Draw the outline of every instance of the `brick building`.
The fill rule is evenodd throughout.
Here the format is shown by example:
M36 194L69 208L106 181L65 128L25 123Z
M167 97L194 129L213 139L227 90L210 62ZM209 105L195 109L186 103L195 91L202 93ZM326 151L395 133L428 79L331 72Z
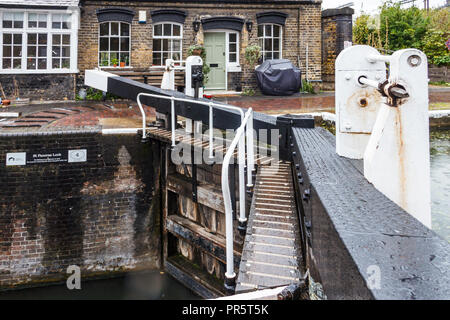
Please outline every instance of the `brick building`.
M303 73L310 80L321 80L321 0L291 0L221 1L217 0L203 1L165 1L137 0L133 1L73 0L2 0L0 6L1 29L0 60L0 81L7 95L11 95L18 84L21 95L33 99L74 99L77 90L83 83L84 70L95 68L118 71L135 72L163 66L166 58L187 59L189 47L195 44L203 45L206 49L208 65L212 68L205 89L239 91L248 88L257 88L254 72L245 61L245 47L255 44L261 45L264 59L287 58L302 69Z
M8 99L24 98L53 100L67 98L72 100L75 96L75 84L79 71L77 67L79 15L79 0L0 0L0 83Z
M256 88L254 73L246 64L244 56L246 46L258 44L262 47L264 59L285 58L304 69L307 64L306 47L309 51L308 72L310 79L321 79L321 65L320 61L321 47L321 0L298 1L263 0L255 1L160 1L103 1L87 0L81 2L81 23L79 33L79 55L78 66L81 71L97 67L108 69L114 59L125 68L153 68L164 65L165 59L171 58L175 60L186 59L189 47L195 44L201 44L206 48L207 62L211 68L206 89L225 90L240 90L247 87Z

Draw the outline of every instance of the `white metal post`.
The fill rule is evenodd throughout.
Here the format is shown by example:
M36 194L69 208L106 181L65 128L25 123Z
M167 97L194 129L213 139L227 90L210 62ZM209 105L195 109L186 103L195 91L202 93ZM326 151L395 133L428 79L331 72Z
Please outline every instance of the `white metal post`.
M171 98L171 133L172 143L172 147L176 147L175 138L176 123L175 118L175 101L173 95Z
M254 162L254 146L253 125L253 113L249 116L249 120L247 126L247 132L246 130L247 136L247 186L252 188L253 184L253 176L252 174L255 169Z
M246 124L253 110L249 109L243 119L242 118L241 126L237 129L236 134L225 155L222 166L222 173L221 177L222 185L222 190L224 201L226 224L226 262L227 262L225 275L227 279L234 279L236 275L234 271L234 254L233 243L234 239L233 234L233 214L231 200L229 181L229 165L231 158L238 143L241 144ZM245 198L239 201L245 205Z
M173 59L167 59L165 65L165 70L163 76L163 78L161 84L161 89L168 90L175 90L175 68L174 63L175 63Z
M213 156L213 104L211 101L209 104L209 158L211 159L215 158Z
M239 138L238 151L238 163L239 185L239 221L242 225L247 221L245 209L245 167L246 163L245 144L245 137L243 133ZM245 115L241 114L241 123L245 122L244 121L244 116Z

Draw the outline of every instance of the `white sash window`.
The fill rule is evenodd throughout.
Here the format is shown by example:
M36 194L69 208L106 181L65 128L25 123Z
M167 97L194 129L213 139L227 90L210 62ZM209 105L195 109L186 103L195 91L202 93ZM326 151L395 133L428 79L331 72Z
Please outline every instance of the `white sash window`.
M105 22L100 24L99 58L99 63L100 67L130 67L131 36L131 26L129 23L121 22Z
M165 65L165 61L170 58L176 61L180 61L182 57L182 43L183 27L181 24L173 23L161 23L153 25L153 66L161 66Z
M0 73L9 73L13 74L26 73L78 73L77 66L78 16L79 14L77 10L70 12L59 10L42 10L34 9L10 10L2 9L0 13Z
M259 44L262 50L263 61L264 60L278 59L282 58L282 27L278 25L274 24L259 24L258 27L258 34Z

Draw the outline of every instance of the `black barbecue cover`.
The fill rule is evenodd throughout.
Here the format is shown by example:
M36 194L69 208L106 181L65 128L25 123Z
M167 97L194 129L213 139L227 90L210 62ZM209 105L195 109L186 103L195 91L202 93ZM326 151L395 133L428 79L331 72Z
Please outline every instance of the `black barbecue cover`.
M302 84L301 79L301 71L296 67L288 59L275 59L273 60L265 60L260 66L256 68L256 74L259 86L263 94L270 95L291 95L299 92Z

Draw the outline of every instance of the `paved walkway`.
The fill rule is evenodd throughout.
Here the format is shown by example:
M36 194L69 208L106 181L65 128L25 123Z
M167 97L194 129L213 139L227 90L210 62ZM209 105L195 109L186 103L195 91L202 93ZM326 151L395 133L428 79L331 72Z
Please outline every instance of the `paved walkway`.
M141 124L141 114L136 104L128 102L102 102L69 101L65 102L54 102L18 107L0 108L0 112L21 112L21 117L17 119L0 119L0 131L15 131L32 130L43 130L59 128L78 128L100 126L104 129L113 128L139 128ZM255 111L270 114L292 114L318 112L329 112L334 113L334 107L335 103L334 92L326 92L315 95L309 94L298 94L288 97L266 96L237 96L219 97L215 99L245 108L252 107ZM430 102L432 109L450 109L450 87L430 87ZM150 122L155 116L154 108L147 108L146 113Z

